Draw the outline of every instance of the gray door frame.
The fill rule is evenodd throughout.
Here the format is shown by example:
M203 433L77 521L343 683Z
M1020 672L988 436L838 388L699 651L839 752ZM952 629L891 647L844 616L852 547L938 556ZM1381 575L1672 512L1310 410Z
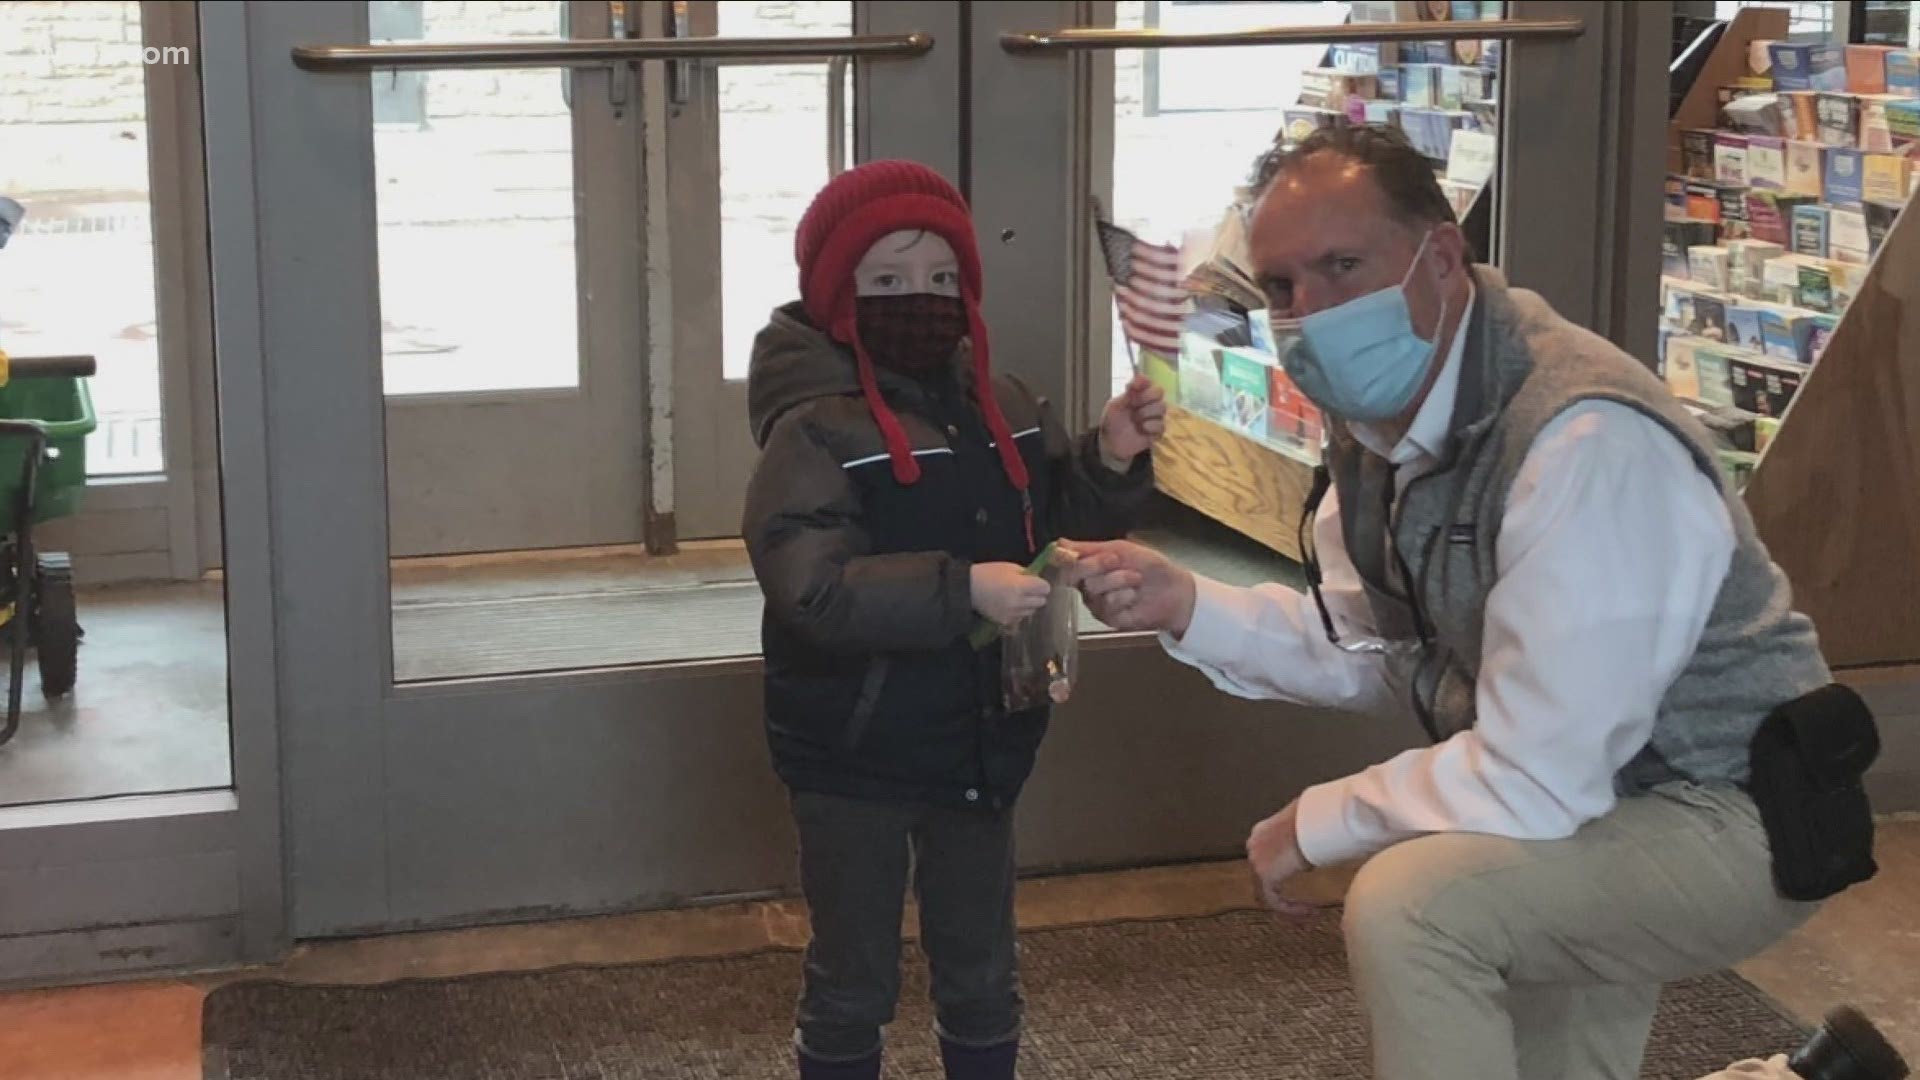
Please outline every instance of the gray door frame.
M229 706L234 784L225 790L0 809L0 982L31 983L117 976L150 970L215 966L280 954L288 943L279 761L282 643L276 571L266 385L271 328L262 301L269 265L286 261L264 245L254 222L254 117L246 93L249 26L241 3L200 4L200 32L194 51L203 85L207 145L217 367L214 378L222 408L218 444L220 512L214 519L224 536Z
M258 212L263 231L262 313L273 359L266 389L273 491L302 493L276 503L272 522L283 610L282 730L292 934L311 937L600 912L791 888L791 831L760 731L760 663L753 659L395 687L390 670L379 364L372 291L352 268L373 264L372 193L338 177L364 176L366 79L303 73L283 60L292 45L337 39L350 28L327 4L248 9ZM1233 854L1248 824L1309 782L1357 767L1408 744L1413 732L1307 712L1226 700L1161 655L1149 639L1121 636L1089 644L1087 692L1060 715L1022 816L1023 863L1031 869L1079 867ZM1070 180L1073 112L1085 104L1085 77L1074 62L1006 56L997 45L999 28L1068 22L1086 12L1077 4L884 4L868 11L935 35L933 56L960 77L948 81L916 64L863 64L858 90L865 129L855 142L867 156L909 153L950 169L973 196L987 249L988 297L1006 364L1060 398L1085 370L1085 301L1073 302L1075 265ZM1189 702L1176 725L1155 705L1178 693ZM1589 38L1577 50L1588 72L1600 68L1599 43ZM1574 94L1572 75L1560 73L1550 86ZM968 117L995 116L991 130Z

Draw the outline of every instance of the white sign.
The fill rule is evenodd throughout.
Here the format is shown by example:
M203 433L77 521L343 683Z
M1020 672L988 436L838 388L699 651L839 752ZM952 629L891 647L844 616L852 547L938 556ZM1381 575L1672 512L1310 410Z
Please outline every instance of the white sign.
M1494 173L1497 158L1498 140L1496 134L1484 131L1458 130L1453 133L1450 145L1447 172L1448 179L1468 184L1483 185L1490 181Z

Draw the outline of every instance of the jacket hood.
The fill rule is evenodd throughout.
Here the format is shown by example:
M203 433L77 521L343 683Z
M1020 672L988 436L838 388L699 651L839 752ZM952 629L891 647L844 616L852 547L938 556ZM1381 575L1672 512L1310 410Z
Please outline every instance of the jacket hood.
M748 375L748 399L749 419L756 445L763 447L776 422L789 410L818 398L861 393L857 369L851 350L837 343L808 320L801 303L796 301L777 308L769 322L755 338Z

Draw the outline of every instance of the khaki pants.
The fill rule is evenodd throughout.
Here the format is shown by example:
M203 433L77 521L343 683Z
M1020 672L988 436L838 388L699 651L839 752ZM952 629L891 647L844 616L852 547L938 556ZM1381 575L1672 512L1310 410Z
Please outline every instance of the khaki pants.
M1815 907L1779 899L1771 880L1769 849L1752 801L1737 789L1675 784L1622 801L1613 813L1561 841L1516 841L1476 834L1441 834L1404 842L1377 855L1361 869L1348 893L1344 921L1350 964L1372 1028L1376 1080L1636 1080L1662 983L1722 971L1767 948L1810 916ZM1776 1062L1755 1060L1738 1064L1728 1077L1767 1077Z

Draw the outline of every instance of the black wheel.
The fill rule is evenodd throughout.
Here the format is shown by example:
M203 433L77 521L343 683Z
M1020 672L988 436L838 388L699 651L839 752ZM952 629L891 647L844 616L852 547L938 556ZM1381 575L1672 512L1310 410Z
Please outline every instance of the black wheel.
M37 557L37 575L31 628L44 695L50 698L62 697L72 691L77 681L77 658L80 636L70 558L63 554L48 554Z

